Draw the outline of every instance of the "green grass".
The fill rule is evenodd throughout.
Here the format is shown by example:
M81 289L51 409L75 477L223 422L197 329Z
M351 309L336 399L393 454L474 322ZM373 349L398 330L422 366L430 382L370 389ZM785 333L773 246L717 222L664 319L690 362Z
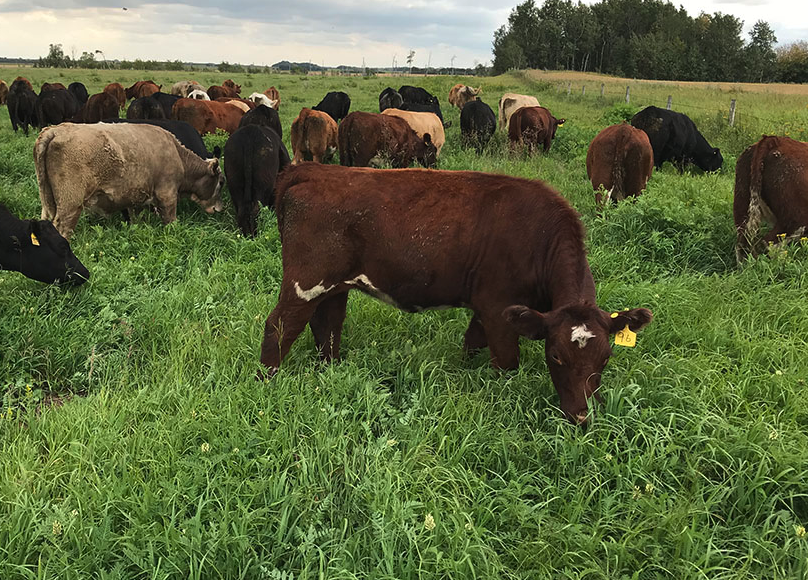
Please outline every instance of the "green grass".
M459 112L444 106L450 127L440 167L498 172L546 180L563 193L582 214L601 308L649 307L656 316L633 349L616 348L603 380L606 401L590 429L577 429L563 421L539 343L522 343L523 364L516 373L491 370L485 353L467 361L459 348L470 315L462 310L407 315L357 293L349 302L341 363L325 368L317 362L310 333L301 334L279 374L266 384L254 381L264 320L275 302L281 275L280 247L273 213L262 210L257 240L239 237L232 210L210 217L189 202L180 205L178 222L164 228L154 216L143 215L128 227L118 218L82 217L71 243L93 278L78 290L48 287L11 272L0 272L0 380L3 390L0 426L0 578L119 579L257 578L334 579L475 578L536 579L795 579L808 577L808 537L799 537L798 527L808 525L808 301L808 247L794 246L735 267L731 210L734 160L761 133L782 128L739 123L732 130L720 119L727 95L691 87L686 97L714 110L692 117L727 159L721 174L679 173L669 166L654 174L643 197L598 214L584 167L587 143L620 112L615 101L566 96L566 91L516 75L482 79L484 100L493 106L504 91L531 92L566 122L548 155L511 154L501 133L481 157L459 147ZM377 78L238 75L245 92L278 87L285 138L300 107L315 105L328 90L345 90L353 98L352 110L376 110L379 90L405 83L422 85L444 98L456 78ZM22 217L37 217L40 207L32 159L33 137L12 134L5 107L0 110L0 200ZM173 82L187 75L24 69L37 88L43 80L83 80L93 92L111 80ZM804 116L805 107L786 97L769 96L758 115L784 122ZM206 74L196 80L209 85L230 75Z

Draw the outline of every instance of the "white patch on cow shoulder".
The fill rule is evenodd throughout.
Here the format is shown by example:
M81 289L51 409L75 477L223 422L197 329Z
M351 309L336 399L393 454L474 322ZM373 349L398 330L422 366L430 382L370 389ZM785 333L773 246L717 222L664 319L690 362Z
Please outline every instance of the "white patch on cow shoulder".
M322 279L318 284L307 290L303 290L298 282L293 283L295 290L298 297L307 302L309 302L328 292L336 286L334 285L327 288L323 285Z
M579 348L584 348L586 345L589 339L594 338L596 335L587 329L586 325L585 324L572 327L571 342L578 342Z
M365 274L360 274L353 279L344 281L344 283L349 286L354 286L381 301L390 305L400 308L396 301L392 297L378 289Z

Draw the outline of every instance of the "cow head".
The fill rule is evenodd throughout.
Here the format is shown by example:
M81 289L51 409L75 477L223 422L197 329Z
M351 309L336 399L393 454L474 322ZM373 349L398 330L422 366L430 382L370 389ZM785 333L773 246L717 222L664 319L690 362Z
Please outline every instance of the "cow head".
M78 286L89 279L90 273L73 253L67 240L61 236L51 222L46 220L19 220L19 226L11 237L10 244L4 239L2 243L0 266L5 269L15 270L32 279L46 283L67 283Z
M723 166L723 157L719 148L712 148L710 152L697 161L699 161L698 165L705 171L717 171Z
M220 193L224 180L224 176L220 169L218 158L215 157L210 159L204 160L205 169L202 173L192 185L191 199L198 204L209 214L223 210L223 205Z
M652 319L652 311L642 308L621 312L613 316L593 305L577 304L542 313L520 305L510 306L504 310L503 316L520 335L536 340L545 340L545 356L552 380L559 395L561 409L569 420L581 424L588 421L588 399L593 395L600 401L599 393L601 374L611 355L609 336L627 327L635 332L646 326Z
M431 138L430 133L425 133L422 139L415 137L415 157L421 165L427 168L434 167L437 163L437 149Z

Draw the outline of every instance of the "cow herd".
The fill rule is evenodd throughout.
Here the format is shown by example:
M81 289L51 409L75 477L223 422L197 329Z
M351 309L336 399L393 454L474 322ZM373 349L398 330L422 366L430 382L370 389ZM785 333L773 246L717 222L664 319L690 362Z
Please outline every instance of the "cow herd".
M345 92L328 92L318 104L302 109L291 125L292 156L285 147L279 113L281 96L275 86L242 100L239 86L231 80L206 88L192 81L177 82L165 94L154 81L140 81L127 88L114 82L92 96L81 83L44 85L37 96L27 79L17 78L7 90L0 81L0 97L6 97L13 130L41 127L33 152L42 209L41 220L19 220L0 205L0 265L41 281L83 283L90 275L67 244L84 209L106 215L151 206L166 224L176 219L178 198L189 198L209 213L222 210L221 189L226 178L239 229L246 236L255 236L260 205L276 209L282 245L283 275L278 303L267 319L260 358L264 377L275 372L297 336L309 324L321 359L338 359L348 291L357 289L407 311L461 306L473 310L463 347L470 354L488 346L494 367L508 369L518 366L518 336L544 340L547 363L565 415L577 424L588 421L588 398L598 395L601 373L610 356L609 336L620 331L637 332L651 321L652 313L643 307L613 314L598 309L579 216L565 199L542 182L499 175L434 170L445 142L445 123L438 97L419 87L385 88L379 96L379 112L350 111L351 99ZM604 128L589 145L585 166L599 206L641 194L655 168L670 160L680 171L691 162L705 171L717 171L724 161L719 150L710 146L687 115L650 106L625 123ZM766 137L739 157L736 172L735 212L739 258L760 250L757 232L763 219L775 225L766 242L783 231L790 237L802 235L808 222L805 200L807 145L782 137ZM448 103L459 108L462 144L482 152L499 126L512 144L547 151L564 120L556 117L533 96L506 93L498 102L498 115L480 99L481 89L458 84L449 93ZM223 175L219 167L220 150L208 151L201 136L219 130L230 133L224 148ZM338 151L340 167L326 165ZM386 164L400 171L374 170ZM407 169L416 162L425 169Z

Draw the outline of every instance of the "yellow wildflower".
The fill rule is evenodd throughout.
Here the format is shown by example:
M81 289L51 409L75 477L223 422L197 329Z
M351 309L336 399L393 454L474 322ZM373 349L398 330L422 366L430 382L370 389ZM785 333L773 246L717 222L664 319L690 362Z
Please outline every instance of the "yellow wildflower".
M431 513L427 513L424 520L424 526L427 531L433 531L436 526L436 524L433 516Z

